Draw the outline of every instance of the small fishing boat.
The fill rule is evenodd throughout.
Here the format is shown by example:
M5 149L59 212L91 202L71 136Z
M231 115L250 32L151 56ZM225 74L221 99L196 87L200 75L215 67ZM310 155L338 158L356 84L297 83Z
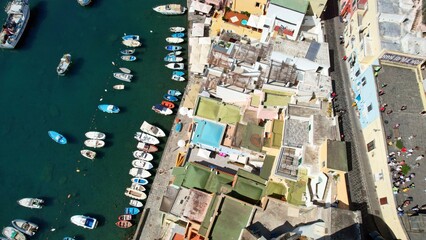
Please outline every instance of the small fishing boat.
M123 221L127 221L132 220L133 216L130 214L125 214L118 216L118 220ZM138 200L133 200L136 201Z
M89 229L93 229L97 227L98 222L97 219L88 216L80 215L75 215L70 218L70 220L71 222L76 225L81 227Z
M16 229L12 227L5 227L4 229L3 227L2 233L7 239L14 240L26 240L26 236L22 233Z
M172 75L171 79L175 81L181 82L186 80L184 77L176 75Z
M170 52L166 55L171 56L178 56L182 54L182 51L172 51L174 52Z
M127 68L122 67L118 69L124 73L129 74L131 73L131 70Z
M124 40L123 39L122 44L128 47L140 47L142 45L139 41L130 39L126 39L128 40Z
M84 143L87 147L97 148L101 148L105 146L105 142L103 140L89 139L90 140L85 140Z
M164 57L164 61L169 62L179 62L183 61L183 58L182 57L178 57L174 55L166 55L168 56Z
M151 176L151 173L146 170L138 168L131 168L129 171L129 175L134 176L132 177L147 178Z
M166 68L177 70L183 70L184 68L184 64L182 63L170 63L164 66L168 67Z
M82 156L86 157L87 158L92 160L96 157L96 153L95 151L83 149L83 150L80 151Z
M29 5L28 0L10 0L6 6L4 10L7 15L5 22L1 25L3 26L0 32L0 48L11 49L15 48L25 29L29 19L30 15L30 9Z
M135 61L137 58L135 56L131 55L125 55L121 56L121 59L124 61Z
M151 124L146 121L144 121L141 126L140 129L142 131L156 137L164 137L166 136L163 130L160 128Z
M171 89L170 88L167 92L168 95L174 96L178 97L176 96L181 96L182 94L179 90ZM175 73L176 72L172 73L175 74Z
M123 220L116 222L115 225L120 228L129 228L133 226L133 224L131 222Z
M185 31L185 28L183 27L177 26L173 26L175 27L171 27L169 28L170 32L172 32L176 33Z
M152 110L157 113L164 115L169 115L173 114L173 111L170 109L160 104L157 104L152 106Z
M183 38L185 35L185 33L179 32L180 33L175 33L171 34L171 37L176 38Z
M178 121L180 122L176 123L175 127L175 131L177 132L181 132L183 124L182 126L182 122Z
M140 191L130 188L126 188L126 190L124 194L124 195L132 198L138 200L142 200L146 199L147 196L146 195L144 192Z
M127 214L136 215L140 213L140 210L138 208L134 207L126 207L124 213Z
M134 53L135 53L135 49L123 49L125 50L121 50L120 53L124 55L130 55Z
M77 0L78 3L82 6L88 6L91 2L91 0Z
M132 163L133 167L139 168L147 170L149 170L153 168L153 164L149 162L142 160L133 160Z
M130 180L134 183L136 183L140 185L145 185L149 183L148 180L144 179L145 178L136 177L134 178L133 178Z
M173 70L172 75L183 76L185 75L185 72L181 71L174 71Z
M64 237L63 240L75 240L75 238L69 237Z
M100 104L102 105L98 105L98 109L104 112L109 113L119 113L120 109L117 106L108 104Z
M165 101L165 100L161 102L161 106L162 105L170 109L173 109L175 106L175 104L169 101Z
M140 36L138 35L128 34L130 35L124 34L124 37L123 35L122 40L134 40L138 41L140 40Z
M57 74L60 76L64 76L69 67L71 63L71 54L64 54L60 60L60 62L58 66L57 67Z
M137 148L138 149L142 151L152 153L152 152L156 152L158 151L158 147L155 146L147 143L139 142L138 141Z
M55 131L48 131L48 135L52 138L51 139L60 144L67 144L67 140L64 136L59 133Z
M153 155L149 153L143 151L137 150L133 152L133 156L138 159L142 160L149 161L153 160Z
M168 43L172 43L176 44L181 43L185 40L183 38L171 37L167 37L166 40Z
M19 200L18 199L18 204L24 207L35 209L41 209L43 206L44 200L36 198L23 198Z
M140 191L144 192L145 191L146 191L145 187L141 185L136 183L132 183L130 188Z
M148 134L147 133L137 132L134 137L134 138L140 142L142 142L154 145L159 144L159 140L155 137Z
M96 131L88 131L90 132L86 132L85 135L87 138L92 139L100 140L104 140L106 136L104 133Z
M139 208L143 206L143 203L137 200L131 199L129 203L130 206L137 207Z
M114 84L113 89L118 90L123 90L125 87L125 85L121 84L117 84L119 85L115 85Z
M13 227L20 231L21 232L29 236L34 236L37 231L39 227L38 226L38 225L28 221L20 219L16 219L11 221Z
M133 77L133 75L131 74L125 73L121 73L115 72L117 73L113 73L113 76L117 79L127 82L131 82L131 80Z
M182 49L182 48L181 46L173 45L167 45L165 48L166 50L171 51L178 51Z
M163 95L163 99L164 99L168 101L175 102L179 100L176 96L170 95L168 94L164 94L166 95Z
M160 13L164 15L179 15L185 13L186 9L187 8L180 4L165 4L167 5L162 5L154 7L153 10Z

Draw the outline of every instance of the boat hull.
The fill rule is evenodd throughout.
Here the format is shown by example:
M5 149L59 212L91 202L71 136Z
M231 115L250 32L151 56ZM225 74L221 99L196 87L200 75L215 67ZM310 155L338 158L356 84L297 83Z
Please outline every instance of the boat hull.
M121 220L117 222L116 221L115 225L120 228L129 228L133 226L134 225L130 222L125 220Z
M113 73L113 75L116 79L127 82L131 82L131 80L133 77L133 75L132 74L124 73Z
M82 215L75 215L70 218L70 220L71 222L76 225L87 229L93 229L97 227L98 221L94 218Z
M137 150L138 149L145 152L151 153L156 152L158 151L158 147L157 147L153 145L141 142L138 142L137 146Z
M147 179L146 181L146 179L137 177L138 178L134 177L136 178L132 178L131 181L132 183L136 183L140 185L145 185L149 183Z
M141 126L140 129L142 131L156 137L164 137L166 136L163 130L158 127L151 124L146 121L144 121Z
M136 215L140 213L140 210L138 208L134 207L129 207L124 209L126 210L124 211L126 215L127 214Z
M168 100L166 101L177 102L179 100L176 96L168 95L170 94L165 94L164 96L163 94L163 99Z
M146 161L140 160L133 160L132 163L133 167L148 170L152 169L153 167L152 163Z
M137 132L134 137L138 141L150 144L155 145L159 144L159 140L157 138L146 133Z
M166 64L165 66L170 69L177 70L183 70L184 68L184 64L182 63L168 63L170 64Z
M183 38L173 37L167 37L166 40L168 43L172 43L177 44L181 43L185 40Z
M85 150L82 150L80 151L82 156L83 156L91 160L93 160L96 156L96 152L89 150L83 149Z
M166 50L171 51L178 51L182 49L182 48L181 46L171 45L167 45L165 48Z
M21 232L29 236L34 236L37 231L39 227L35 224L31 222L29 222L25 220L20 219L16 219L11 222L13 227L20 231Z
M129 171L129 175L130 175L134 177L143 178L147 178L151 176L151 173L146 170L137 168L131 168Z
M98 109L104 112L109 113L119 113L120 109L117 107L113 105L107 104L102 104L98 106Z
M53 131L48 131L48 135L52 138L51 139L58 143L64 145L62 144L67 144L67 140L63 135L58 133L59 132Z
M169 115L173 114L173 111L170 109L160 104L157 104L153 106L152 109L154 111L157 113L164 115Z
M134 151L133 154L134 157L139 159L142 160L149 161L153 160L153 155L149 153L143 151L137 150L138 151Z
M165 101L165 100L161 102L161 106L162 104L163 106L168 108L171 109L175 108L175 104L169 101Z
M169 30L171 32L177 33L185 31L185 28L183 27L176 26L174 27L170 27Z
M4 23L6 26L12 23L8 21L10 19L14 19L17 21L22 22L22 25L18 24L17 23L13 30L13 34L9 31L10 35L6 36L8 35L1 36L0 44L0 48L11 49L15 48L21 37L27 25L28 21L30 17L30 8L28 2L29 1L21 1L23 2L13 4L15 9L16 8L21 8L22 12L22 14L17 14L7 11L8 15L9 16L5 19L9 19Z
M12 227L6 227L2 229L2 234L9 239L16 240L26 240L26 238L24 234L16 229Z
M41 209L43 206L44 200L36 198L23 198L19 200L18 199L18 204L24 207L35 209Z
M85 140L84 143L87 147L96 148L101 148L105 146L105 142L103 140L99 140L92 139L88 140Z
M86 132L85 135L87 138L97 140L104 140L106 136L104 133L96 131L88 131L90 132Z
M139 41L135 40L127 39L129 40L124 40L123 39L122 44L128 47L140 47L142 45Z
M139 208L143 206L143 203L137 200L132 199L131 201L130 199L129 205L134 207L138 207Z
M126 188L125 195L126 196L130 197L137 200L142 200L146 199L147 196L146 195L144 192L129 188Z

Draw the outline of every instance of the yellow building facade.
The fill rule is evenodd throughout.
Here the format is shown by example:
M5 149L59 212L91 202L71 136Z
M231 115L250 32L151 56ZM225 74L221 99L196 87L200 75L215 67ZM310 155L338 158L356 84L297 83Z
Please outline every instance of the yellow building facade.
M265 15L264 14L268 0L231 0L229 5L231 10L237 12L247 12L251 14L261 15Z

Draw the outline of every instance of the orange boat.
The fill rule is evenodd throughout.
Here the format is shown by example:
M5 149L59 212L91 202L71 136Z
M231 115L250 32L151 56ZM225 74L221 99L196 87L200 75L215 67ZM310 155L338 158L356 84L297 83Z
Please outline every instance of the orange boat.
M120 221L119 221L115 223L117 227L122 228L128 228L134 225L131 223L131 222L123 220L122 220Z
M175 107L174 103L173 103L169 101L165 101L165 100L161 102L161 106L162 105L170 109L173 109Z

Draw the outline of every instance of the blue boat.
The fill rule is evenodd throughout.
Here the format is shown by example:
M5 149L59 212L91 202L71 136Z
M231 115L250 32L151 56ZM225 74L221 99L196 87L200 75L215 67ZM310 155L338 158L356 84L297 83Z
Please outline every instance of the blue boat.
M128 207L126 208L125 209L125 214L138 215L136 214L140 213L140 210L138 208L134 207Z
M98 105L98 109L104 112L109 113L118 113L120 110L117 106L108 104L100 104L102 105Z
M182 126L183 126L181 122L178 122L175 127L175 131L178 132L180 132L182 130Z
M165 100L169 101L174 102L178 101L178 98L175 96L167 94L166 93L163 97Z
M172 96L176 96L176 97L181 95L181 92L178 90L173 89L169 89L167 92L167 94Z
M82 6L86 6L90 4L91 2L91 0L78 0L78 3Z
M143 178L135 178L137 177L133 178L130 180L134 183L136 183L140 185L146 185L148 184L148 180L147 180Z
M59 133L55 131L48 131L48 135L56 142L60 144L67 144L67 140L64 136Z
M177 51L182 49L182 48L181 46L173 45L167 45L165 48L166 50L171 51Z
M129 35L125 35L121 38L124 40L134 40L139 41L140 39L139 35L135 35L131 34Z
M70 237L64 237L63 240L76 240L74 238Z
M172 75L176 75L180 77L184 76L186 74L182 71L173 71Z
M171 36L171 37L182 38L185 36L185 33L173 33Z

